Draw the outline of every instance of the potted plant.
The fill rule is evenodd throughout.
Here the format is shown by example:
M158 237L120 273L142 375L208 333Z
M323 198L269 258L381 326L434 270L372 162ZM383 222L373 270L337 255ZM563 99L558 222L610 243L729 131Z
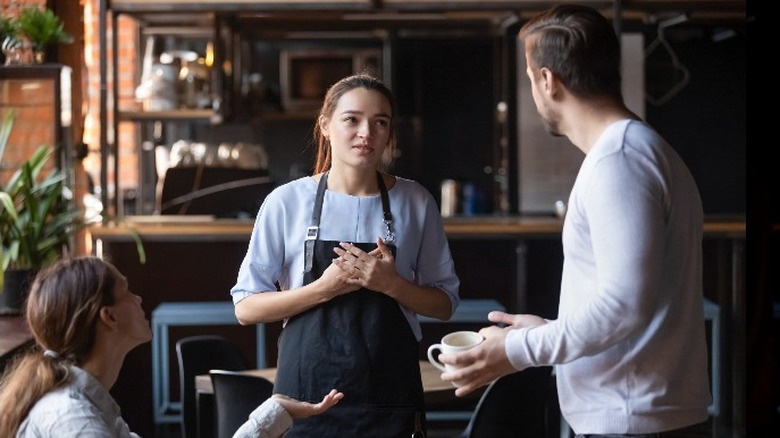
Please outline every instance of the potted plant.
M32 47L36 63L43 63L45 51L49 45L57 43L69 43L73 41L72 36L64 30L64 25L60 18L55 15L53 11L47 8L41 8L37 6L28 6L20 11L17 21L19 33L28 40Z
M49 162L55 151L51 146L41 146L21 165L4 186L0 183L0 275L0 289L3 295L15 292L8 287L11 279L17 280L22 287L39 270L61 257L70 246L72 235L86 224L82 213L75 208L65 183L65 173L60 169L53 168ZM13 113L9 112L0 127L0 162L3 155L13 122ZM13 313L19 310L25 289L19 296L2 296L5 303L4 313Z
M70 249L72 237L90 223L82 212L75 207L72 194L65 183L67 171L51 166L50 161L55 152L54 148L44 145L38 148L19 168L4 185L0 180L0 314L19 313L29 282L38 270L47 266L64 255ZM1 164L14 121L14 111L8 111L5 118L0 122L0 162ZM146 256L140 236L135 230L131 230L141 264L145 264Z

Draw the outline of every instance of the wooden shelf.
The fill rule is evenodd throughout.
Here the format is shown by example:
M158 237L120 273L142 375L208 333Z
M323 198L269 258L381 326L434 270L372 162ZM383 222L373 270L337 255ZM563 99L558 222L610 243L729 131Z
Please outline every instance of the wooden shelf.
M216 124L222 122L222 116L218 113L211 109L182 109L180 110L158 111L119 111L118 116L120 121L206 121Z
M121 223L99 224L90 227L92 238L119 241L130 241L132 233L136 233L146 240L162 241L191 240L247 240L251 233L254 220L218 219L198 221L188 220L187 216L160 216L158 221L153 220L155 216L144 216L142 221L129 216ZM467 217L449 217L443 220L445 231L448 237L454 239L540 238L557 236L561 233L563 221L554 217L495 216L483 216ZM703 230L706 238L745 239L745 217L710 217L705 219Z

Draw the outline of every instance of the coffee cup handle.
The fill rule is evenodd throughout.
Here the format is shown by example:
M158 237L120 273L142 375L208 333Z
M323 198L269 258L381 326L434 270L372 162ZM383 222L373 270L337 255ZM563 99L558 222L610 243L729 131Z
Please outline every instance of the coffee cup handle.
M439 350L440 352L443 344L437 343L433 344L428 348L427 355L430 363L437 368L442 371L446 371L445 367L442 363L438 361L438 354L434 359L434 351Z

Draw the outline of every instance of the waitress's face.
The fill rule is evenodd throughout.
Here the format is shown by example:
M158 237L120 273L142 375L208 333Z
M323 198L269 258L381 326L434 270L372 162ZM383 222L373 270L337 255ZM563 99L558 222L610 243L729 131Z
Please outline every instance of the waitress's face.
M330 140L332 157L334 166L342 165L375 169L381 158L390 138L391 114L390 104L380 92L363 88L357 88L343 94L338 101L335 110L330 118L324 118L320 120L322 133Z

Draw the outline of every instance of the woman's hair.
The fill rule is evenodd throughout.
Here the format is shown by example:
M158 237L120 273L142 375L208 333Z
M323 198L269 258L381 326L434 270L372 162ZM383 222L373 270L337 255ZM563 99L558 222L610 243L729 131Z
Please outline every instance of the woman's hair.
M21 424L37 401L49 392L66 384L69 378L68 367L71 363L79 365L94 346L97 326L101 308L114 303L114 290L118 280L118 271L110 264L96 257L86 256L60 260L50 267L39 272L31 285L25 308L27 322L36 342L27 352L14 359L0 380L0 437L15 437Z
M395 124L396 105L393 93L383 82L369 74L361 73L341 79L329 88L326 94L317 119L314 125L314 137L317 147L314 173L320 173L329 169L332 163L331 150L328 139L321 133L320 119L325 118L329 119L333 116L339 100L345 93L358 88L379 92L386 98L390 106L391 112L390 136L380 166L385 169L391 165L395 152L396 143Z
M587 6L575 5L558 5L536 16L522 26L519 32L519 38L525 41L528 55L534 63L536 68L546 67L563 83L572 94L580 98L607 96L622 101L621 80L621 60L620 43L614 30L609 21L597 11Z

